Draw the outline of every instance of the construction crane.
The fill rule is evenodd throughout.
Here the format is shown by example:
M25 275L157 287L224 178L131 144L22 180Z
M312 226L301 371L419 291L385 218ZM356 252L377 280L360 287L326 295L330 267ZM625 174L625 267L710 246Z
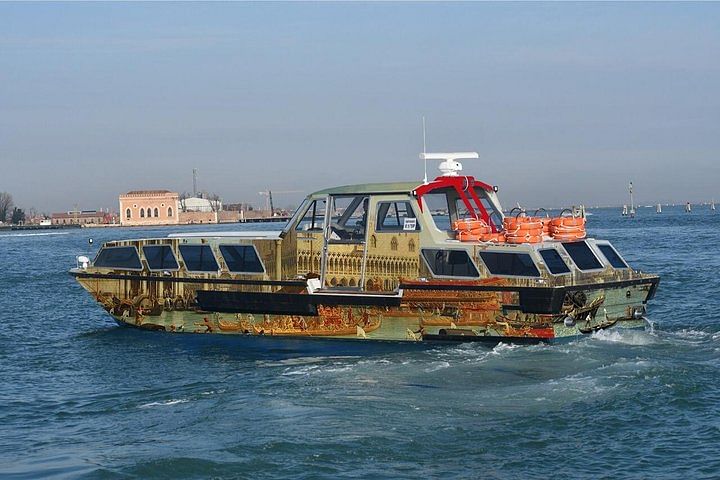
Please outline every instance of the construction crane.
M261 195L266 197L266 211L269 211L271 217L274 216L275 211L273 201L273 193L270 189L265 191L257 192ZM293 190L291 191L275 191L274 194L285 194L300 193L303 191L297 190Z

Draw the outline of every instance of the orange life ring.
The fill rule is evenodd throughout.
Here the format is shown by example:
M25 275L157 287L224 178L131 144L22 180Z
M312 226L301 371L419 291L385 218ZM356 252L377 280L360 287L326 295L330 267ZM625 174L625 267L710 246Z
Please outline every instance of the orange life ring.
M565 241L578 240L585 238L586 234L585 232L579 232L575 233L555 234L551 237L555 240L561 241Z
M585 218L579 217L555 217L550 222L551 227L585 227Z
M485 234L480 236L480 241L486 242L501 243L505 243L506 239L506 237L504 233L500 232L498 233L491 233Z
M478 241L485 235L492 233L492 228L481 219L469 218L467 219L460 219L453 222L452 227L456 234L456 238L461 241Z
M511 244L532 243L542 243L542 236L534 236L526 235L524 236L506 236L506 242Z
M538 236L542 235L543 231L541 227L536 227L538 228L530 229L520 229L512 233L508 233L508 236Z
M551 219L546 217L530 217L534 220L540 222L542 226L543 232L543 234L548 235L549 235L551 226L550 223L551 223Z
M464 242L475 241L480 241L481 235L482 234L477 234L467 231L460 231L456 233L456 238L460 241Z
M456 231L471 231L480 230L491 229L483 220L479 219L471 218L461 219L454 221L452 225L452 229Z

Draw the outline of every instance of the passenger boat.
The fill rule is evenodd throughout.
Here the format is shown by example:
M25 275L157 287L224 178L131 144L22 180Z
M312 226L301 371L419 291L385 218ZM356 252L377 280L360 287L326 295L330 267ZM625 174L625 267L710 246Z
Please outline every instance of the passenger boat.
M81 256L71 274L119 324L169 332L256 336L416 342L507 342L530 343L573 339L606 328L644 328L646 303L654 296L660 277L632 269L609 241L585 237L584 209L576 209L552 218L545 214L533 216L518 210L504 215L498 197L498 188L462 173L461 159L478 157L476 153L425 154L424 159L441 160L441 175L431 181L353 185L321 190L308 196L281 232L222 232L172 234L167 237L104 242L94 260Z

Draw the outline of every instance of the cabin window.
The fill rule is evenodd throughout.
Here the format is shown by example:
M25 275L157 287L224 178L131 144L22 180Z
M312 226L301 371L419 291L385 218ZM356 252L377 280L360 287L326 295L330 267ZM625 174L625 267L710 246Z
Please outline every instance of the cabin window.
M539 277L540 274L530 255L526 253L504 252L486 252L479 253L489 272L494 275L534 277Z
M617 252L610 244L597 244L597 246L601 252L612 266L617 269L625 269L630 267L627 264Z
M428 267L435 276L475 277L480 276L474 264L465 250L422 249L422 255L426 262Z
M229 271L236 273L264 273L264 268L253 245L220 245L219 248L227 266Z
M423 208L429 211L436 226L440 230L449 230L451 226L451 219L447 192L437 193L429 193L422 196Z
M110 268L133 270L141 270L142 268L136 247L108 247L102 248L95 259L93 264L95 267Z
M463 199L459 197L455 199L455 209L457 213L457 218L475 218L475 213L468 210L468 208ZM474 210L477 207L472 199L468 198Z
M495 208L494 204L490 200L488 192L484 189L476 186L474 190L489 217L491 223L498 229L502 229L503 223L503 216L501 212Z
M546 266L550 272L555 275L558 275L570 273L570 269L569 268L557 250L553 248L554 249L546 249L538 250Z
M143 246L142 249L148 264L150 270L177 270L179 267L176 259L171 247L168 245L151 245L147 246Z
M602 265L585 241L579 241L575 242L570 242L561 244L580 270L588 270L603 269Z
M301 231L309 231L322 232L324 228L324 224L326 205L326 200L315 200L309 204L303 216L296 226L296 230Z
M409 202L380 202L377 207L378 215L377 213L376 231L383 232L416 231L421 230L415 214Z
M188 271L197 272L215 272L219 270L219 267L211 249L209 245L180 245L179 249L186 267Z

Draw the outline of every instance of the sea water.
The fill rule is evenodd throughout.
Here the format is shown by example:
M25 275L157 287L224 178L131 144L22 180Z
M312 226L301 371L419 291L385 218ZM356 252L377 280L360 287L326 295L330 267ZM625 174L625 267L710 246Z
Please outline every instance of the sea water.
M610 239L633 267L662 275L660 287L647 312L654 328L643 331L605 331L560 346L460 345L437 348L358 352L319 348L309 351L286 344L249 349L245 341L225 337L158 333L119 327L67 273L79 254L94 254L102 241L203 229L278 229L279 225L258 225L141 229L118 228L0 234L0 478L376 478L719 478L720 474L720 294L720 216L698 207L687 215L680 206L655 214L653 209L639 209L636 219L622 218L618 209L594 210L589 218L589 234Z

